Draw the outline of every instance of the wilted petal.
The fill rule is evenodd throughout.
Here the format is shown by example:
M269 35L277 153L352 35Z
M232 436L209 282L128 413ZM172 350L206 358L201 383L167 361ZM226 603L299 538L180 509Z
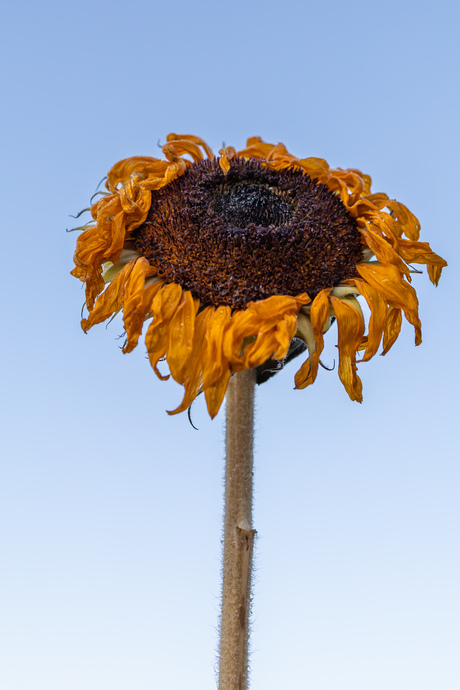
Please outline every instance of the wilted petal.
M396 267L388 264L384 265L372 265L358 264L357 269L362 278L373 287L379 291L390 306L403 310L407 320L414 326L415 332L415 340L417 346L421 343L421 325L418 313L418 300L414 289L404 281Z
M391 348L397 339L401 330L402 318L402 310L395 307L389 307L385 321L385 325L383 341L383 348L382 355L385 355Z
M364 324L362 316L354 307L342 300L331 296L330 299L337 321L338 333L339 366L338 370L339 376L350 398L358 402L362 402L362 385L361 381L357 375L356 358L356 353L361 342L364 330Z

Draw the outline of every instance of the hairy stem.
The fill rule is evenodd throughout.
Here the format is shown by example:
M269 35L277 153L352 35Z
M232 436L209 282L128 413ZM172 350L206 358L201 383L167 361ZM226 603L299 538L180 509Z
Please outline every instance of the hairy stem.
M220 640L219 673L219 690L248 690L248 678L249 616L250 612L252 560L255 531L252 527L254 404L255 370L247 370L231 376L226 399L226 455L225 488L224 544L223 563L222 606Z

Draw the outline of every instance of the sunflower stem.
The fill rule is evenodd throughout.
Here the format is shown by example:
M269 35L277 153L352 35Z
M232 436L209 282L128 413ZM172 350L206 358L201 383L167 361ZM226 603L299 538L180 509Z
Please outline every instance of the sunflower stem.
M255 370L248 370L231 376L226 399L226 449L225 496L222 604L219 657L219 690L248 690L248 681L249 620L251 603L251 581L254 539L256 532L252 526L253 482L254 395Z

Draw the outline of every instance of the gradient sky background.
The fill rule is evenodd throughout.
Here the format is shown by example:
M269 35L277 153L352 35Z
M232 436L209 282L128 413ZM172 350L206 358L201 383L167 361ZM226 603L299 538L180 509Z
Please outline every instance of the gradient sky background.
M78 323L84 292L69 274L76 235L64 233L113 163L129 155L161 155L157 145L170 131L199 134L217 151L223 141L241 149L250 135L283 142L295 155L325 157L333 167L355 167L373 175L373 187L407 204L422 221L422 238L450 262L436 290L425 275L413 276L421 305L424 344L415 349L413 330L407 323L392 352L359 367L364 386L364 405L350 402L335 372L321 371L312 389L293 391L294 364L257 391L256 526L258 532L253 629L252 677L254 690L456 690L460 689L459 509L457 280L459 248L459 8L454 2L259 2L96 2L60 3L10 2L3 11L0 46L3 69L1 126L3 259L2 282L2 364L0 514L0 684L3 690L205 690L215 688L214 670L219 602L223 456L223 413L210 422L201 399L193 406L194 431L185 415L167 416L183 397L177 384L159 382L147 364L143 345L126 357L120 351L121 320L83 334ZM335 333L330 332L324 361L331 365L335 357Z

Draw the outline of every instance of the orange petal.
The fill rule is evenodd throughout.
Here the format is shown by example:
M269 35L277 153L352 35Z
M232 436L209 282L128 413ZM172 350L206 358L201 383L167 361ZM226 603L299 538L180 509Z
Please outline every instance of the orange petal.
M228 156L224 153L223 153L219 159L219 164L224 174L227 174L230 169L230 164Z
M380 292L364 281L355 279L349 282L354 284L358 289L360 293L365 299L371 312L368 329L368 334L365 352L361 361L368 361L374 356L378 349L382 338L387 314L387 306L385 301Z
M383 342L383 348L382 355L385 355L391 348L398 337L401 329L402 317L401 309L394 307L389 307L386 318Z
M316 179L323 183L327 183L330 178L330 171L327 162L323 159L312 157L309 158L299 159L294 164L304 170L312 179Z
M428 242L417 242L401 239L400 242L400 253L403 259L408 263L427 264L429 276L432 282L437 286L443 268L447 266L447 262L441 257L432 251Z
M420 224L418 220L405 205L395 200L388 200L385 205L392 213L396 219L396 223L401 232L402 232L411 240L416 241L419 239L420 229Z
M248 307L244 310L234 311L231 321L224 338L223 348L225 355L231 364L232 371L241 371L246 368L253 368L263 363L272 356L281 359L286 355L289 344L295 334L296 324L296 315L302 306L309 303L310 299L305 292L295 297L283 296L273 296L264 300L249 303Z
M396 266L401 274L406 276L406 277L410 282L410 276L409 269L399 255L386 239L373 232L370 225L366 222L366 227L357 227L360 233L364 239L367 245L375 255L378 261L382 263L392 264Z
M205 349L205 336L209 321L214 313L215 308L211 306L202 310L196 317L193 341L192 353L188 361L187 368L185 373L184 390L184 397L179 407L172 411L167 414L177 414L187 409L191 404L198 394L201 388L203 380L204 353Z
M295 315L286 315L283 321L278 322L274 330L274 340L279 345L272 355L275 360L282 360L286 356L291 342L296 332L297 324L297 319Z
M163 145L162 150L166 158L175 163L179 157L188 154L192 157L195 163L203 160L203 155L198 145L186 140L174 140Z
M414 327L415 331L415 340L417 346L421 343L421 325L418 313L418 300L414 289L404 281L396 267L390 264L375 265L365 264L357 264L356 267L362 278L373 287L379 291L390 306L395 307L404 311L406 318Z
M272 357L279 360L283 359L286 355L291 341L295 334L297 326L297 316L287 314L272 326L260 321L256 340L248 344L243 353L243 361L246 368L254 368L265 362Z
M170 323L173 316L181 299L182 293L182 288L176 284L172 283L164 286L157 292L152 301L152 310L154 317L146 333L145 342L151 364L157 373L156 367L159 360L167 352L169 341L169 333Z
M109 191L115 192L119 184L124 184L130 179L133 174L137 174L141 177L147 177L150 175L156 175L163 174L168 167L168 163L164 161L150 157L142 156L136 156L124 159L115 164L108 173L106 186Z
M168 364L173 378L179 383L183 383L185 379L184 372L192 352L193 340L195 324L195 317L197 306L190 291L183 291L181 299L170 321L169 329Z
M309 303L310 299L306 293L303 293L296 297L284 296L276 295L260 301L250 302L248 306L248 311L256 317L262 323L268 327L275 325L279 321L287 314L296 314L299 310L301 306Z
M355 401L362 402L362 385L361 381L357 375L356 358L356 353L361 342L364 330L364 323L361 314L349 304L344 301L332 296L329 297L337 319L338 333L339 366L338 369L339 377L343 384L350 398Z
M243 361L243 351L250 341L255 339L259 322L254 315L246 309L244 310L238 310L232 313L230 322L224 333L223 346L223 353L226 359L231 365L232 371L243 371L246 367Z
M158 363L166 359L166 350L163 348L157 351L151 351L148 353L149 359L150 364L158 378L163 381L170 379L170 374L162 375L158 368Z
M242 150L238 151L238 156L245 158L259 158L266 159L274 148L274 145L262 141L261 137L253 137L247 140L247 148Z
M214 155L211 149L202 138L192 135L188 135L171 133L167 135L167 142L185 141L190 142L194 144L203 148L208 158L211 159L215 156Z
M263 332L259 332L255 340L247 345L244 350L243 356L243 360L245 368L254 368L267 361L279 347L275 335L277 327L276 325L269 330L264 330Z
M219 160L219 164L224 173L227 174L230 169L230 162L236 155L236 150L232 147L226 147L219 150L220 157Z
M324 347L323 330L329 315L329 299L330 289L323 289L315 298L312 303L310 310L310 319L312 324L316 347L314 353L310 353L309 357L295 375L295 388L302 389L312 384L315 380L317 375L319 360Z
M217 414L224 399L231 373L229 370L223 372L219 380L211 386L205 389L205 397L209 414L211 418L214 418Z
M141 333L146 314L150 311L153 298L156 293L162 286L162 282L159 281L145 288L145 280L147 276L151 275L155 272L144 257L140 257L134 262L134 267L125 285L123 299L123 320L127 337L127 343L123 349L124 353L131 352L136 346Z
M142 300L138 308L127 315L125 305L124 310L124 318L125 329L127 336L127 342L123 350L124 353L129 353L136 347L143 328L143 324L151 313L152 302L155 295L165 284L161 281L149 284L142 290Z
M120 310L123 302L123 293L125 285L133 269L136 262L131 261L117 274L112 282L108 286L104 292L98 297L94 307L89 314L87 319L83 319L81 323L82 329L86 332L94 325L104 321L115 313Z
M205 338L206 346L205 365L203 371L203 386L205 389L220 380L224 372L229 368L228 361L224 354L224 349L223 344L226 332L230 325L231 315L231 309L227 306L221 306L216 308L214 313L209 320Z

